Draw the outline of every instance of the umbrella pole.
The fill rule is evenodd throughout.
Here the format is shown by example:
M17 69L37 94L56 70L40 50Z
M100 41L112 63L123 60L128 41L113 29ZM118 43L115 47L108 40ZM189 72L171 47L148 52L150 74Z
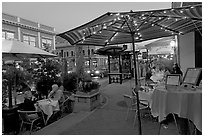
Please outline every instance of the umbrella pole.
M138 91L139 87L138 88L137 73L136 59L135 50L135 46L134 37L134 33L131 33L132 40L133 52L134 64L135 78L135 89L134 90L136 94L137 107L137 111L138 125L138 129L139 135L142 135L141 120L140 116L139 101L139 95Z

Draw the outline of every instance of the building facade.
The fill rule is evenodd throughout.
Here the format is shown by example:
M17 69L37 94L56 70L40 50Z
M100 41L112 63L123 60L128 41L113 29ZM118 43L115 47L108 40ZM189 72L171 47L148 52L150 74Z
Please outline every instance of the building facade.
M2 13L2 38L5 39L13 39L18 40L22 42L24 42L28 44L42 49L52 51L50 50L55 50L55 37L56 35L55 28L32 21L15 16L4 13Z
M103 56L101 56L94 54L95 50L101 47L93 46L82 46L82 51L84 58L84 63L85 70L92 70L96 68L96 69L101 68L107 68L108 66L107 57ZM76 65L76 47L72 45L66 40L58 36L56 36L56 49L55 53L60 57L66 58L68 66L68 70L72 70L75 71Z

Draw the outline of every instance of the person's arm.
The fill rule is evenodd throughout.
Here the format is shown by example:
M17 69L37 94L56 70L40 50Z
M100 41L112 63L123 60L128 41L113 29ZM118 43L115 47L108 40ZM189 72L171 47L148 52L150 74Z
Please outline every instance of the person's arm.
M48 95L48 98L51 98L54 94L55 91L51 91Z

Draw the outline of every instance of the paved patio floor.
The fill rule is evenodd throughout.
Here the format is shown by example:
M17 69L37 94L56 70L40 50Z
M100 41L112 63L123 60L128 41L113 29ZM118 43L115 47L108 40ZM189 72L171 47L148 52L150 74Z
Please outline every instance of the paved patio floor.
M107 83L102 86L101 91L103 98L105 98L105 104L98 108L90 112L83 112L83 111L76 113L72 113L53 123L36 132L33 132L33 134L38 135L138 135L138 122L133 128L133 123L134 115L130 115L128 120L125 120L127 108L123 100L123 94L127 94L131 95L131 88L133 88L133 80L129 80L121 84L107 84ZM156 122L149 117L143 117L141 121L142 123L142 134L147 135L158 135L159 124L160 123ZM174 123L170 123L167 129L161 128L161 134L166 135L178 135L178 133Z

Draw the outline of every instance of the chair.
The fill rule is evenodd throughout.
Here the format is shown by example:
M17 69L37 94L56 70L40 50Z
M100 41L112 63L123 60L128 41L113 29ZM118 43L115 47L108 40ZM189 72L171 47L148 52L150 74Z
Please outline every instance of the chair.
M128 107L127 111L126 120L128 120L128 116L130 111L134 111L135 113L133 126L134 128L136 120L137 112L137 103L136 96L124 95L123 94L124 99L126 102ZM148 101L144 100L140 100L139 103L139 108L140 110L144 110L149 108L149 104Z
M30 130L31 133L34 123L38 124L35 122L38 121L40 119L42 118L38 115L38 114L42 112L36 111L26 111L18 110L18 113L20 118L22 122L21 121L20 131L18 132L20 132L24 124L31 125ZM44 118L42 113L43 123L44 122Z
M70 98L65 98L67 99L63 100L62 104L60 101L59 104L59 110L54 110L53 114L56 115L58 112L59 116L58 119L62 117L62 115L65 111L66 107L67 109L66 103L69 99Z
M180 134L180 132L176 118L176 115L173 113L171 113L173 117L175 124L176 127L179 134ZM164 124L165 126L164 121L161 121L159 124L159 128L158 135L160 135L162 125L163 126L166 128L169 128L164 126Z

